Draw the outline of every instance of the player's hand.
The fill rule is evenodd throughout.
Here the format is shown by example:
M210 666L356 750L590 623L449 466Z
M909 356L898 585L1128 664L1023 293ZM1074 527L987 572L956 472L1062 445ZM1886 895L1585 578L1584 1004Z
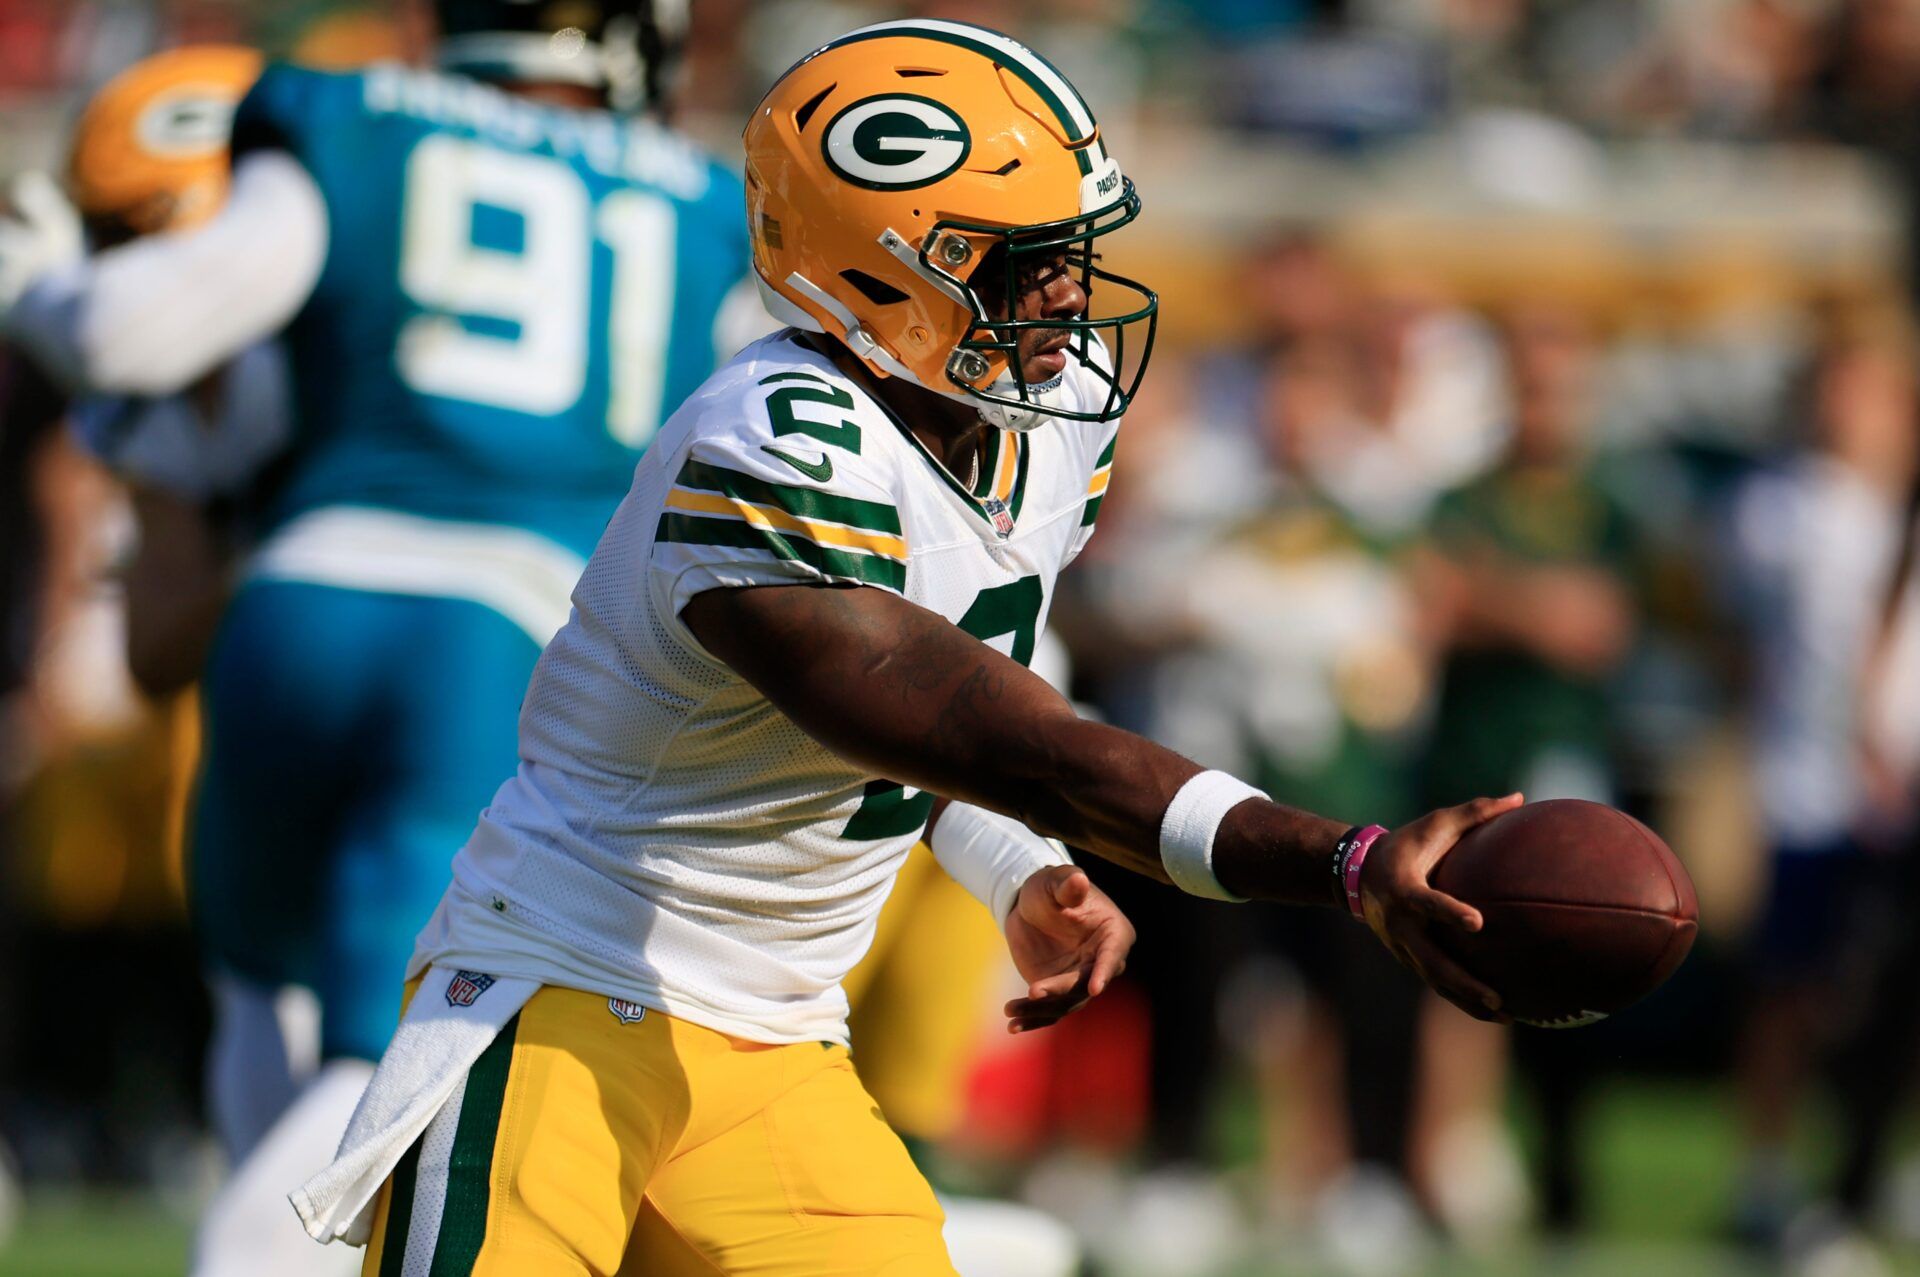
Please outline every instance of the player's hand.
M30 171L17 178L9 192L10 212L0 214L0 317L4 316L37 279L79 260L84 255L84 234L78 214L54 180L43 172Z
M1106 894L1094 886L1083 870L1073 866L1054 866L1032 874L1023 885L1005 926L1015 967L1029 983L1027 996L1005 1004L1010 1032L1017 1033L1049 1026L1102 992L1122 970L1135 939L1135 928Z
M1510 1023L1497 992L1475 978L1446 953L1438 941L1445 930L1478 931L1484 923L1479 910L1430 886L1431 871L1469 829L1523 804L1523 796L1514 794L1498 799L1483 798L1433 812L1384 836L1370 850L1360 873L1361 900L1366 922L1388 949L1446 999L1477 1019Z

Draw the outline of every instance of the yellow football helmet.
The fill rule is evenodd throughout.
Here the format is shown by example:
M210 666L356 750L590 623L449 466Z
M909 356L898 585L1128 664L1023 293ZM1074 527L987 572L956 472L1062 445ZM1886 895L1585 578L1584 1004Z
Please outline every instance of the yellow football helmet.
M756 272L768 310L783 323L839 337L870 369L976 405L988 422L1028 430L1048 416L1108 421L1124 412L1143 375L1157 323L1157 299L1149 288L1099 268L1092 241L1131 222L1141 210L1138 194L1108 153L1086 103L1056 68L1021 43L989 29L951 21L907 20L864 27L827 44L786 71L757 107L744 132L749 221ZM1017 320L1006 314L1025 266L1054 262L1064 256L1092 298L1097 284L1131 291L1124 305L1104 318ZM1094 411L1068 410L1051 395L1061 379L1029 383L1020 364L1019 334L1035 328L1069 331L1075 358L1109 387L1105 403ZM1146 336L1129 373L1124 336L1138 323ZM1098 349L1102 330L1112 334L1112 350Z
M86 106L75 129L69 163L69 183L75 204L93 224L117 223L133 234L182 229L209 218L225 199L229 176L229 129L234 110L260 75L262 55L239 46L207 45L170 50L143 60L109 81Z

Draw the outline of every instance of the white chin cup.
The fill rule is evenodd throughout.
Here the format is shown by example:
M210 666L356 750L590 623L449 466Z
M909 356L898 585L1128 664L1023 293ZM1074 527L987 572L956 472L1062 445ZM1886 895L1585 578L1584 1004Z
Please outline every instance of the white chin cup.
M1024 405L989 403L974 398L979 416L990 425L1017 433L1030 432L1054 417L1053 409L1065 403L1064 378L1063 374L1043 383L1029 384L1026 388L1028 403ZM1019 383L1011 377L1001 377L989 385L987 392L1000 398L1015 399L1020 395Z

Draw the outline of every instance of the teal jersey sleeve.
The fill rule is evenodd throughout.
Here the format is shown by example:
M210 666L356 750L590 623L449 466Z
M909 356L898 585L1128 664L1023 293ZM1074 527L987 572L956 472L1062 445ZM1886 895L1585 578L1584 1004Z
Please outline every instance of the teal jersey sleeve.
M311 174L328 208L329 252L318 286L288 333L296 401L296 442L269 523L327 504L373 505L433 517L524 526L586 554L629 483L633 466L661 422L716 367L716 326L729 295L750 269L741 180L681 136L653 123L538 104L462 78L388 65L344 74L272 63L235 113L235 161L266 147L291 153Z

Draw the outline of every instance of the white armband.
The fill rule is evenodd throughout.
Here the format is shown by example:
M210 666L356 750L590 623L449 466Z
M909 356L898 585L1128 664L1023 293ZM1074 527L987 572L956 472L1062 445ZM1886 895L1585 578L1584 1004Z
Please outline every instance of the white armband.
M1024 881L1043 868L1073 863L1060 844L1035 833L1017 820L965 804L951 803L944 810L928 835L929 846L946 873L989 909L997 923L1003 923L1013 908Z
M1164 812L1160 832L1161 863L1176 886L1189 894L1223 901L1242 902L1247 898L1236 895L1223 888L1213 870L1213 846L1218 827L1230 810L1251 798L1266 798L1266 794L1226 773L1214 770L1198 773L1182 786Z

